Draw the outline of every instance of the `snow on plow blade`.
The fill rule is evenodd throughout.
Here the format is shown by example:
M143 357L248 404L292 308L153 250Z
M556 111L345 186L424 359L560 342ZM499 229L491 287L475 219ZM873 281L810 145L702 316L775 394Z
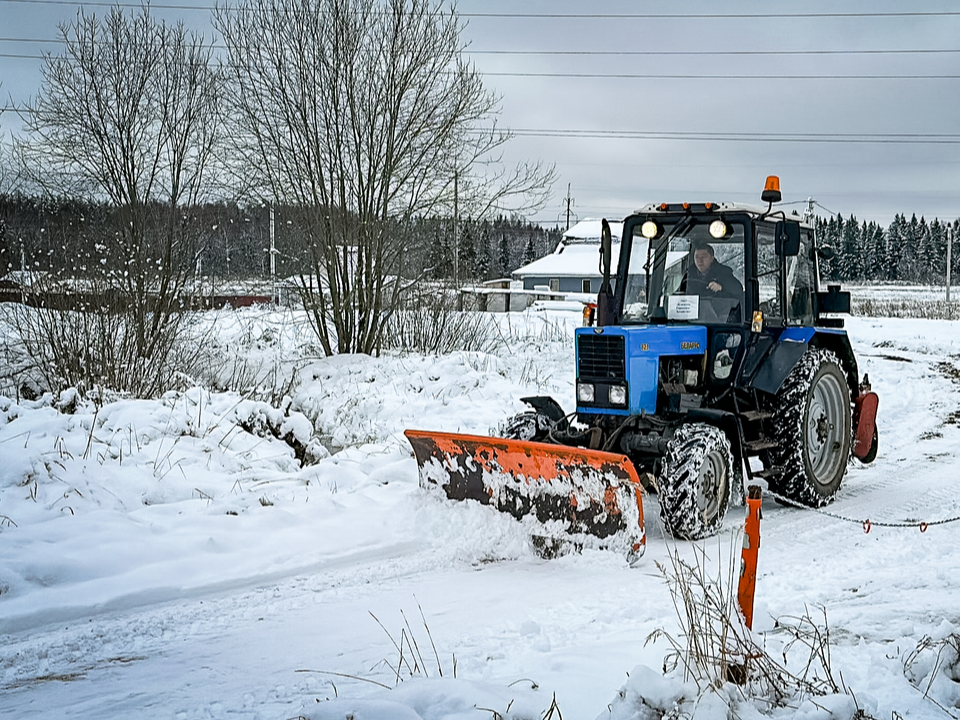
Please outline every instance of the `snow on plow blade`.
M474 499L529 523L525 518L535 518L539 525L538 532L554 540L577 539L587 535L624 544L631 562L639 558L645 549L641 486L634 467L626 456L593 450L544 443L448 433L406 430L405 434L412 446L417 459L421 486L440 485L451 500Z

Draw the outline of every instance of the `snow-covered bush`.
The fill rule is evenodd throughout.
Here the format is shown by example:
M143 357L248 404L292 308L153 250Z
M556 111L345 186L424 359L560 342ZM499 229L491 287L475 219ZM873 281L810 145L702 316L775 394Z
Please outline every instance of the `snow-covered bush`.
M280 407L274 407L268 403L249 400L243 400L237 405L235 413L238 425L251 434L261 437L273 437L282 440L294 450L294 455L301 465L313 464L330 454L315 437L313 425L304 414L290 411L291 399L286 397Z

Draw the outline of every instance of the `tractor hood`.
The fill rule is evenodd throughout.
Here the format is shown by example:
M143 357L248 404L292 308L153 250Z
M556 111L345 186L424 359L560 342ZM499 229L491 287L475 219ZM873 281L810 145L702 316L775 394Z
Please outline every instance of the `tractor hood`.
M656 412L660 358L704 354L707 348L707 328L699 325L640 325L578 328L575 333L577 369L577 414L595 413L631 415L643 412L652 414ZM625 404L616 402L623 391L613 388L626 388ZM582 386L592 386L593 400L589 400L591 388Z

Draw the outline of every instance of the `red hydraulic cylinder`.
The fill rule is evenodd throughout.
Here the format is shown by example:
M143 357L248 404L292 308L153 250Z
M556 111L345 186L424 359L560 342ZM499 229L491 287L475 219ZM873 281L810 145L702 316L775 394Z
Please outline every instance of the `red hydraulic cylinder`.
M747 515L745 525L738 592L738 601L747 627L752 629L754 602L756 582L758 555L760 540L760 525L762 500L760 487L756 485L751 485L748 490L747 505Z

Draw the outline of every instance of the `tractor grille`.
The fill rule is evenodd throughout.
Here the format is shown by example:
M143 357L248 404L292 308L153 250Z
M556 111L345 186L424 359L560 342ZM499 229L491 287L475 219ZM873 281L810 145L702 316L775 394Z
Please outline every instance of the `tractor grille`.
M624 336L620 335L588 334L580 334L578 338L578 377L596 379L625 379L625 363Z

